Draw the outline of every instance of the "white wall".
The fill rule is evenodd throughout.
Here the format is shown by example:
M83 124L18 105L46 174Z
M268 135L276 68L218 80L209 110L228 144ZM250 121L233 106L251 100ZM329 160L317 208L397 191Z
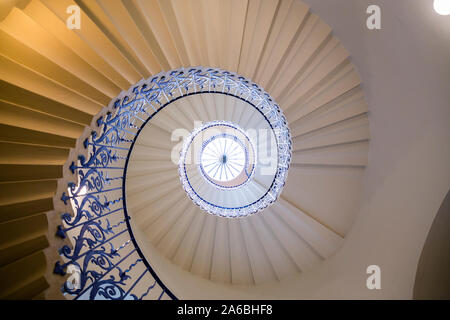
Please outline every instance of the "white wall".
M331 26L335 34L349 51L361 77L369 106L371 139L369 157L360 212L340 251L334 256L310 272L301 275L284 283L284 292L287 296L301 298L378 298L411 299L416 269L422 248L433 219L450 186L450 17L439 16L433 12L432 1L414 0L306 0L312 10ZM380 4L382 15L382 30L370 31L365 28L366 9L369 4ZM381 290L367 290L365 268L371 264L380 265L382 274Z
M277 283L251 288L239 289L243 297L257 297L269 293L272 298L405 299L412 299L416 269L422 248L433 219L450 186L450 40L450 17L437 16L432 9L432 1L416 0L306 0L312 10L331 26L335 34L349 51L362 78L369 109L371 139L368 166L365 173L363 190L357 217L340 250L333 256L312 270ZM168 268L162 258L152 258L163 279L176 287L177 279L185 279L179 298L224 297L233 297L234 289L217 286L186 275L181 270ZM369 4L379 4L382 11L382 31L370 31L365 27L366 9ZM366 285L366 267L372 264L381 266L381 290L367 290Z

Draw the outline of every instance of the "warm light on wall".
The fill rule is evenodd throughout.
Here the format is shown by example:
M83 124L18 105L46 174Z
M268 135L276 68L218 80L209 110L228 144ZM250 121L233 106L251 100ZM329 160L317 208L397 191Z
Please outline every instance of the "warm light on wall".
M434 9L438 14L443 15L450 15L450 0L434 0Z

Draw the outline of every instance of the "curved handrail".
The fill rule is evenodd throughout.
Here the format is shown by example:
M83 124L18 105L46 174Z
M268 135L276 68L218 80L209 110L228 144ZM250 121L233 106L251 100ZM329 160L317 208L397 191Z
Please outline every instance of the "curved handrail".
M126 207L125 182L128 160L135 141L140 131L159 111L172 102L192 94L206 92L217 92L234 95L258 107L274 128L286 128L286 121L279 108L267 93L257 85L246 79L230 72L218 69L197 67L163 72L139 83L124 92L97 116L94 122L96 127L88 137L82 141L82 149L77 160L70 163L70 172L77 177L78 183L69 183L59 199L65 206L66 212L62 213L62 224L57 227L57 235L62 238L69 238L71 243L60 248L59 252L62 261L57 261L53 272L61 275L72 274L62 288L63 293L74 299L132 299L167 298L176 299L175 295L165 286L141 251L134 237ZM283 154L279 158L279 166L288 168L291 149L290 138L288 144L279 146ZM289 132L277 131L276 135L289 134ZM282 136L276 136L278 142Z

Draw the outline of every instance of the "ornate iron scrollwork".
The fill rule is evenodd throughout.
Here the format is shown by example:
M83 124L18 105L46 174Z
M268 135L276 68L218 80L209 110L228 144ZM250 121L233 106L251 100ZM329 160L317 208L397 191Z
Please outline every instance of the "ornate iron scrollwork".
M97 129L82 144L87 151L88 157L81 155L69 165L71 172L77 176L78 183L70 183L59 199L66 204L71 204L69 212L62 212L62 223L57 230L57 236L70 239L72 246L63 246L60 250L61 260L55 264L54 273L65 275L69 266L75 266L78 271L78 282L70 285L66 283L62 289L63 293L74 299L149 299L176 298L158 277L147 259L140 250L134 238L125 204L125 182L128 156L137 136L142 127L146 125L157 112L179 98L193 94L205 92L218 92L235 96L254 104L266 117L274 129L279 128L278 139L284 144L280 158L280 176L286 173L290 157L290 136L287 130L286 121L279 108L267 93L257 85L246 79L230 72L212 68L179 69L161 73L139 83L123 94L111 104L107 113L96 120Z

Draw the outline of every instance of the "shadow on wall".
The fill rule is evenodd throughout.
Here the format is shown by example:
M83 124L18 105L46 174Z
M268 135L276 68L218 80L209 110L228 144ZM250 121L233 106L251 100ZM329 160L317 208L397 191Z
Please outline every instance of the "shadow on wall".
M0 21L2 21L9 13L14 6L15 6L22 9L23 8L31 1L29 0L0 0Z
M413 297L415 299L450 299L450 208L450 191L449 191L440 207L431 227L423 248L417 269Z

